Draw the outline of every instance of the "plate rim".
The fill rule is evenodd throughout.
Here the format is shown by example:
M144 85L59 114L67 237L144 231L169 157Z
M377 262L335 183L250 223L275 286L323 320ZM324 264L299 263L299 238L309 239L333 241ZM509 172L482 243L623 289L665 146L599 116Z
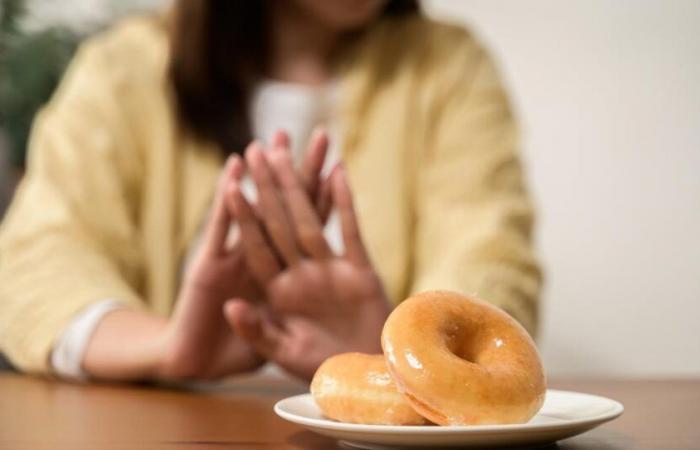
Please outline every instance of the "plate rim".
M284 398L276 402L273 408L276 414L284 420L304 426L332 431L384 434L406 433L415 432L425 435L437 435L459 433L479 434L484 433L516 431L520 433L532 432L536 433L596 425L616 419L624 413L624 405L619 401L600 395L574 391L553 389L547 389L547 394L552 393L568 395L580 395L597 398L610 403L612 407L610 411L593 416L574 420L565 420L555 423L533 425L529 424L505 424L445 426L405 425L387 425L359 424L339 422L323 418L319 419L302 416L282 410L282 404L296 399L309 398L313 399L311 393L300 394Z

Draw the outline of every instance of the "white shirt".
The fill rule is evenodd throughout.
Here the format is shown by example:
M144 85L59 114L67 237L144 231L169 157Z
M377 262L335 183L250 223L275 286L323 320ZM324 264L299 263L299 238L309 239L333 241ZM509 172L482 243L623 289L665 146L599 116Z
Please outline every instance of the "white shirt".
M340 159L339 140L340 132L336 115L338 102L338 90L335 83L329 83L322 87L316 88L274 81L264 81L258 86L252 97L249 110L254 136L264 142L268 142L276 130L283 129L290 134L292 156L297 165L302 160L310 134L316 126L323 125L328 131L330 138L330 145L324 168L324 174ZM99 322L106 314L116 309L126 307L117 299L98 299L74 317L55 344L50 359L53 370L62 377L83 381L87 377L81 365L87 345ZM338 218L334 212L330 218L324 230L324 234L332 249L338 254L343 248ZM256 195L255 186L247 174L242 185L245 194L253 199ZM198 236L191 245L189 255L193 254L199 242ZM188 257L183 272L187 265Z

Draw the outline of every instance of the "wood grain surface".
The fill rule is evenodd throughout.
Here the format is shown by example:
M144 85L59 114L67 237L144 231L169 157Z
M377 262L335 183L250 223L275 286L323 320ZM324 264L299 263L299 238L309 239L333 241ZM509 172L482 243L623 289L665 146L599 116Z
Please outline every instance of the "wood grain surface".
M83 385L0 372L0 448L18 450L69 449L173 449L177 450L242 449L342 449L334 440L315 435L277 417L271 407L279 399L307 391L307 386L293 381L259 376L244 377L219 384L204 384L175 388L146 386L93 384ZM700 449L700 380L551 380L550 387L604 395L622 402L626 409L622 417L585 434L550 445L551 449L572 450L595 449L606 450L629 449Z

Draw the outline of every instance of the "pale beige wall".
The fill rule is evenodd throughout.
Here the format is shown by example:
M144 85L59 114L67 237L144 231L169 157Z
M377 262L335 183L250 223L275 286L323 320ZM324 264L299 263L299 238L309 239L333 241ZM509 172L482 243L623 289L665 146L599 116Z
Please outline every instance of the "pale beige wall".
M491 0L430 0L425 5L437 15L473 25L499 59L523 120L525 158L540 211L539 247L547 272L542 349L549 372L559 374L669 375L700 374L700 25L700 3L696 0L535 0L523 1Z

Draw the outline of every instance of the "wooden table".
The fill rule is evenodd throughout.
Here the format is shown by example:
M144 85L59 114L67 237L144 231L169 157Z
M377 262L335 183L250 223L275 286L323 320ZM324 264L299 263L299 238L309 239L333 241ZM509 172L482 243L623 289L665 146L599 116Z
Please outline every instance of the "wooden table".
M67 449L173 449L177 450L242 449L342 449L335 441L314 434L278 418L272 410L273 404L281 398L307 391L306 386L285 380L256 377L250 377L215 386L198 386L188 390L180 390L138 386L92 385L79 385L11 374L0 373L0 448L18 450ZM605 450L628 449L700 449L700 380L628 381L624 380L553 380L549 387L601 394L621 401L627 409L622 417L597 429L549 447L564 450L600 449Z

